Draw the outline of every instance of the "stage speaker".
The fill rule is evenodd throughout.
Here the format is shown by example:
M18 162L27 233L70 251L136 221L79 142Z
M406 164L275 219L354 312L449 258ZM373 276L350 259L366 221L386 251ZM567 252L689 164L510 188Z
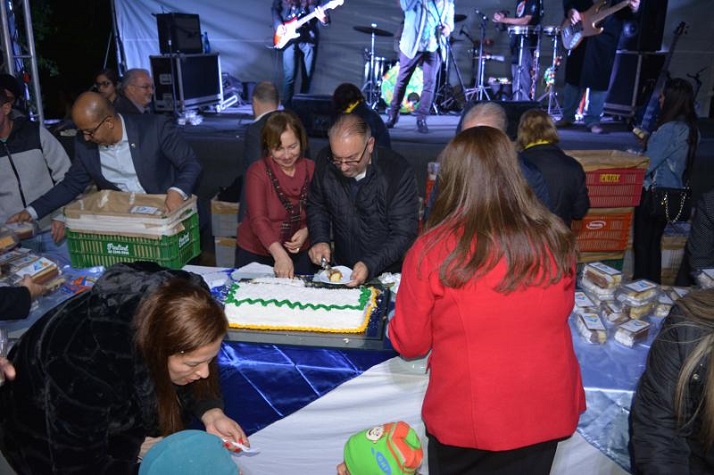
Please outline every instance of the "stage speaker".
M633 117L640 108L645 106L656 83L660 72L663 66L665 57L664 53L643 53L619 51L616 57L604 109L608 114L624 117Z
M492 101L504 108L507 118L507 134L512 140L516 139L519 122L522 115L527 110L540 108L540 103L536 101L500 101L496 102ZM473 101L466 105L463 110L461 116L457 129L459 131L461 130L464 116L472 107L481 102L490 102L488 101Z
M207 54L190 54L155 56L150 56L150 63L155 86L155 109L159 112L183 111L220 103L223 98L223 86L221 78L221 70L218 52Z
M203 48L199 15L195 14L175 13L155 14L157 25L160 50L161 54L170 54L177 53L192 54L203 53Z
M648 0L640 2L640 10L632 20L625 21L618 48L619 50L623 50L645 52L653 52L661 49L668 4L668 0Z
M306 129L308 136L313 137L327 137L327 133L332 121L333 111L332 109L331 96L325 95L298 94L293 96L292 101L292 110L298 115Z

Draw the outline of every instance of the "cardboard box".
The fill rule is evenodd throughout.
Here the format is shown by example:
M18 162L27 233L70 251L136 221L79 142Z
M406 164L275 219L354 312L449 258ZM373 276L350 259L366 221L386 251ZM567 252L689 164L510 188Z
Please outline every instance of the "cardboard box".
M215 258L217 267L227 267L231 268L235 267L235 254L237 245L235 237L214 237L215 245Z
M239 203L235 203L219 201L214 197L211 201L212 229L212 235L215 237L237 237L237 231Z

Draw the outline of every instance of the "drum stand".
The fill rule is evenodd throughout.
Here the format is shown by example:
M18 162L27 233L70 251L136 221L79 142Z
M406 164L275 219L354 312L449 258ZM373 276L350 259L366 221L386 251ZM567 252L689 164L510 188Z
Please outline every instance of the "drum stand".
M483 46L485 41L488 18L484 16L481 20L480 31L480 37L478 53L478 68L476 86L464 91L464 98L467 103L473 100L474 96L480 101L485 99L489 101L491 100L487 89L484 85L485 63L485 58L483 52ZM463 33L475 44L472 38L465 32Z
M531 99L521 83L521 79L523 71L523 61L525 45L525 40L526 34L519 34L519 47L518 62L515 74L513 80L513 87L511 99L515 101L519 99L519 95L521 100L527 100Z
M465 90L463 79L458 65L454 58L452 46L448 37L444 42L447 50L442 80L443 82L436 94L436 100L432 102L437 114L446 113L451 110L455 110L463 106L455 95L454 90L449 81L450 77L450 68L452 63L462 92Z
M369 71L366 80L361 89L366 97L365 99L368 106L374 110L378 108L381 95L380 85L381 79L376 77L375 52L375 32L371 31L371 40L370 49L368 53L369 57Z
M538 79L540 72L540 58L541 38L542 30L540 24L536 28L536 34L537 36L535 49L534 49L532 54L533 60L533 73L531 85L530 89L529 100L535 100L537 92L537 87Z
M536 100L542 103L547 96L548 99L547 111L549 115L562 115L562 109L558 101L554 85L554 79L553 84L547 85L545 93ZM553 75L555 76L559 65L558 46L559 34L556 33L553 37L553 57L551 66Z

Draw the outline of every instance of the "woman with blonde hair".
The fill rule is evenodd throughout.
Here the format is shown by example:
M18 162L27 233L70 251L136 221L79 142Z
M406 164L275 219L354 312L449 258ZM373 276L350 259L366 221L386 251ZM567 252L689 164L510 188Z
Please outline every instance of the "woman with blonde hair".
M567 321L574 302L576 250L574 236L560 220L556 220L532 192L520 171L514 146L503 132L490 127L473 127L458 134L440 155L440 191L423 235L419 237L405 258L395 316L389 324L389 337L396 350L406 359L429 355L430 381L421 411L429 440L429 471L440 475L482 473L549 474L558 441L571 436L586 405L580 372Z
M581 164L572 157L568 155L558 146L559 138L554 122L547 112L539 109L532 109L523 113L519 123L517 135L517 145L521 159L535 165L545 179L553 212L561 218L568 227L573 220L582 219L588 211L590 205L585 173Z
M649 352L646 368L640 379L631 409L631 428L632 466L636 473L651 474L714 474L714 360L714 289L693 291L678 301L671 314L665 321Z

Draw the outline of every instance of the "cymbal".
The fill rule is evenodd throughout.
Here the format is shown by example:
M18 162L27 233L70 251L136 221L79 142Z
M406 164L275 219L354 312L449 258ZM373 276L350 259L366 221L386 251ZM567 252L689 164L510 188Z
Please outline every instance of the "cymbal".
M454 17L454 22L457 23L462 21L466 19L467 17L467 15L463 14L455 14Z
M384 30L371 26L354 26L353 29L360 32L370 34L374 33L375 36L390 37L395 36L391 32Z

